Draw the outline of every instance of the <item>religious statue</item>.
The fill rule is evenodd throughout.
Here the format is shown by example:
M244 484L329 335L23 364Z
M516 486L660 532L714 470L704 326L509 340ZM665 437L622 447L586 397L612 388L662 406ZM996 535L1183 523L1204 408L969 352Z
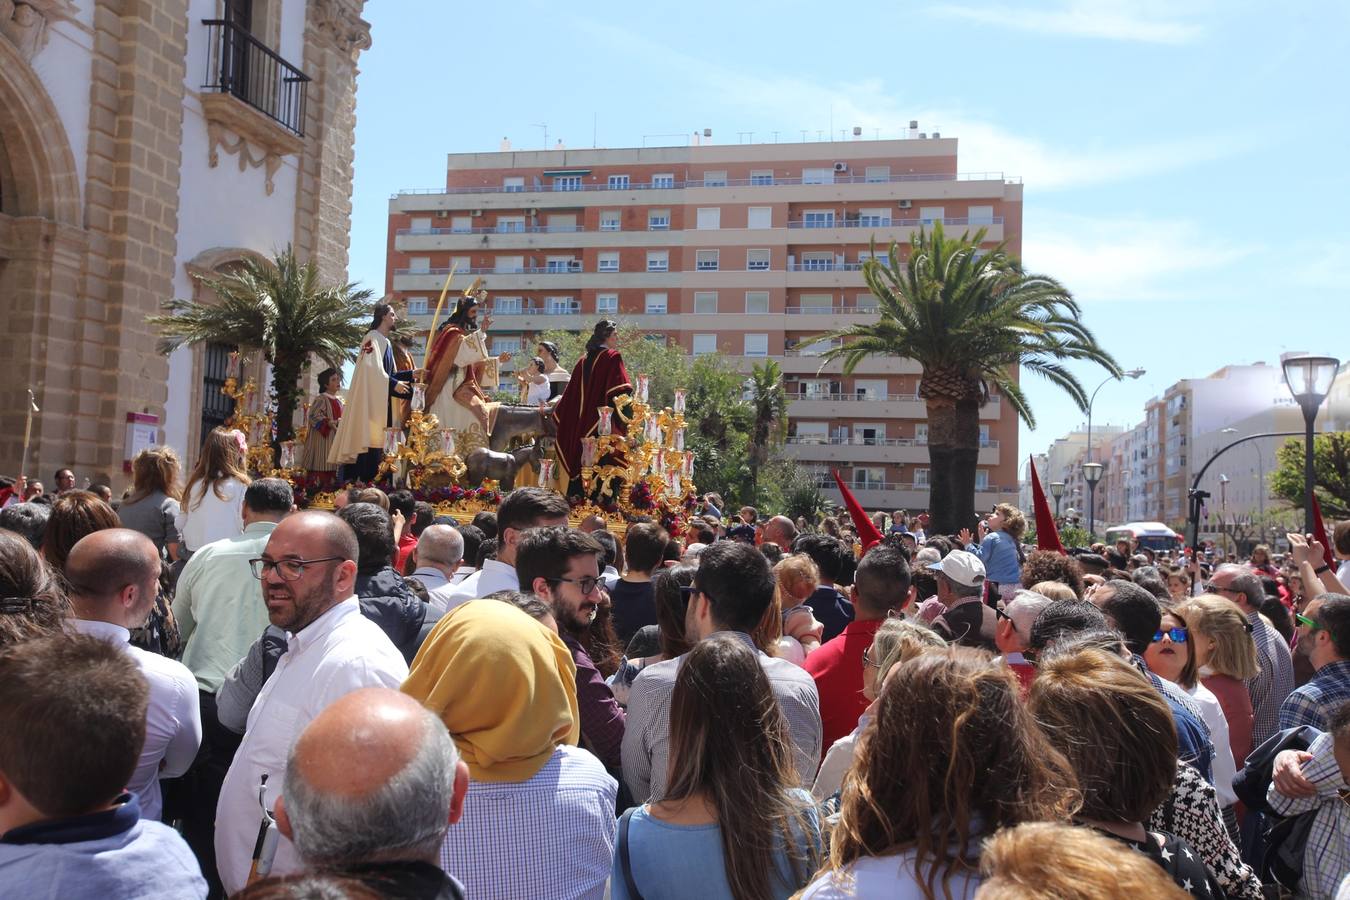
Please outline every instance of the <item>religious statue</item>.
M549 399L555 399L561 396L570 379L570 373L560 365L560 350L558 345L552 341L540 340L537 345L536 357L543 362L542 370L549 383Z
M557 453L564 477L569 480L568 493L577 493L580 489L582 440L595 432L599 419L599 407L613 406L616 397L633 390L620 353L617 349L617 324L609 319L597 323L587 343L584 356L576 364L561 398L556 405L553 414L557 423Z
M337 395L342 383L342 374L339 369L330 367L321 372L318 377L319 393L307 408L306 417L307 435L297 464L310 473L334 471L337 467L328 461L329 453L334 443L344 408Z
M388 337L398 319L393 308L388 302L375 305L372 326L363 339L357 358L346 411L339 423L336 438L328 457L329 464L347 466L345 480L373 481L383 457L386 431L393 423L392 398L411 396L409 384L422 370L396 370L392 345Z
M427 365L427 384L425 398L428 411L437 416L442 428L452 429L459 435L476 428L482 431L484 443L491 430L490 406L483 384L495 388L498 382L497 364L510 361L510 354L490 355L487 348L487 329L493 320L485 315L480 326L478 310L483 295L481 279L463 293L451 315L435 336Z

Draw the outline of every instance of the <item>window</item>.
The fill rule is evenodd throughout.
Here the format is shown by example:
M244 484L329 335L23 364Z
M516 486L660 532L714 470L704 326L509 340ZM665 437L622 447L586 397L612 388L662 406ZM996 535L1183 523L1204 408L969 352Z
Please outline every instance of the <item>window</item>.
M811 251L803 254L800 269L804 271L828 271L833 269L835 261L834 254L830 251Z
M727 173L724 171L706 171L703 177L703 186L708 187L725 187L727 183Z
M888 182L890 179L890 166L866 166L864 180L869 183L875 183Z
M667 296L665 293L647 293L645 299L645 304L644 309L647 314L656 314L661 315L666 314L668 309Z
M708 315L717 313L718 300L718 296L717 292L695 292L693 296L694 300L694 314Z
M505 177L503 181L503 190L506 192L524 192L524 177Z
M571 256L550 256L546 258L546 272L551 273L561 273L580 270L580 264Z
M425 297L410 297L407 301L407 314L410 316L423 316L428 314L428 299Z
M768 334L746 334L744 338L744 355L748 357L762 357L768 355Z
M494 315L520 315L522 311L522 299L519 297L504 297L498 296L493 298L492 305L492 311Z
M556 233L568 233L578 231L576 214L550 214L547 218L547 222L546 231Z
M985 225L994 224L994 214L992 206L970 206L968 209L968 224L973 225Z
M800 392L803 397L807 399L828 399L834 395L831 384L828 380L814 379L809 379L802 382Z
M930 469L926 468L916 468L914 471L914 487L928 487L930 483Z
M695 334L693 337L693 355L703 355L717 352L717 334Z
M773 170L751 170L750 175L750 184L755 186L766 185L774 185L774 174Z
M928 441L928 424L915 424L915 443L920 446L927 445Z
M853 443L868 446L875 446L884 444L885 438L885 427L878 424L854 424L853 429Z
M856 309L860 312L876 312L880 306L877 299L873 294L864 294L857 297L855 303Z
M669 268L669 252L664 250L659 251L647 251L647 272L666 272Z
M409 232L413 234L429 234L432 230L432 221L430 217L418 217L411 219Z
M670 211L667 209L651 209L648 214L648 226L649 230L669 230L670 226Z
M854 383L855 397L861 400L885 400L887 396L887 383L885 379L856 379Z
M598 257L597 272L619 272L619 251L607 251L599 253Z
M834 227L835 221L835 214L833 210L813 210L803 212L803 227L808 228L830 228Z
M553 190L557 192L574 191L580 191L582 188L582 177L579 175L560 175L554 177L553 184Z
M626 174L621 175L608 175L608 190L627 190L630 186L630 176Z
M979 425L979 444L982 448L988 446L990 438L989 437L989 425Z
M755 271L770 270L770 249L748 249L746 266L747 270Z
M919 219L921 224L932 224L935 222L941 222L945 216L945 211L944 207L920 207Z
M496 230L500 233L523 233L525 230L525 217L521 216L498 216L496 224Z
M988 470L977 469L975 476L975 490L980 491L987 490L989 486Z
M496 258L494 270L497 273L518 273L524 270L524 256L500 256Z
M491 350L494 355L499 354L504 352L508 353L517 354L521 351L521 338L517 336L512 337L493 337L491 343Z
M821 422L797 422L796 427L796 443L808 443L823 444L827 443L829 436L829 428L827 423Z
M696 250L696 270L701 271L715 271L719 269L719 259L720 251L716 250Z
M549 315L564 315L580 313L579 305L571 296L550 296L545 298L545 313Z
M828 350L841 345L839 341L822 340L811 343L807 343L801 344L796 347L797 354L801 356L820 356Z
M834 172L832 168L804 168L802 175L802 184L832 184L834 181Z
M861 208L858 213L857 221L858 227L885 227L891 224L890 212L889 208Z
M651 187L655 189L672 188L676 187L673 173L663 173L661 174L653 174L651 182Z
M772 227L772 207L749 207L747 227L753 229L763 229Z
M696 228L702 230L720 229L720 208L698 208L696 215Z
M596 310L597 314L617 314L618 310L618 294L598 294L596 297Z
M408 264L408 268L410 272L430 272L430 257L411 257Z
M600 230L605 231L616 231L621 230L621 219L619 210L608 210L600 212Z
M769 292L765 291L748 291L745 296L746 298L746 308L745 310L747 314L767 314L769 311Z
M468 273L471 268L471 259L467 256L455 256L450 258L450 267L455 269L459 273Z
M799 308L802 313L827 314L833 312L834 303L832 294L802 294L799 300Z
M885 485L884 468L854 468L853 473L853 483L856 488L881 488Z

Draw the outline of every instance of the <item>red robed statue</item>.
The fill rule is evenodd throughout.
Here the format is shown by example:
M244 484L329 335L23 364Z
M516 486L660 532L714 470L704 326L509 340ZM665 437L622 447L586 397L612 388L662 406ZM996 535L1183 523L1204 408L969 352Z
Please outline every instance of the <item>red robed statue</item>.
M617 340L617 323L604 319L596 325L593 334L587 341L585 354L574 368L569 382L553 412L557 425L556 443L560 467L570 480L580 479L582 440L595 432L599 420L598 407L612 405L614 397L631 392L632 387L620 353L615 347ZM615 429L622 428L616 418Z

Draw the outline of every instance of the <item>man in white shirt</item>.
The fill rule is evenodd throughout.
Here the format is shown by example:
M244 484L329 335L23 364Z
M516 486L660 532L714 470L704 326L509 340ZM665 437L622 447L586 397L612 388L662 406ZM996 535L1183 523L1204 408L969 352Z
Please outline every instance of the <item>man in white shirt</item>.
M156 600L161 563L155 544L139 532L118 528L93 532L76 543L68 556L65 573L70 585L69 596L76 618L73 624L77 631L121 645L135 660L150 686L145 741L129 788L139 796L143 818L158 820L163 809L159 779L181 776L191 766L203 737L195 678L184 664L130 645L130 629L144 625Z
M447 525L433 525L427 527L420 535L416 547L417 568L410 577L422 583L428 590L428 605L442 614L449 609L449 595L453 590L453 578L463 557L464 541L459 531Z
M567 525L570 506L563 496L553 491L537 487L522 487L514 490L503 500L497 512L498 546L495 560L486 560L481 569L454 587L448 594L447 609L468 600L482 598L501 590L519 591L519 581L514 567L516 547L522 532L534 527Z
M355 534L340 518L326 512L308 511L293 514L277 526L253 569L261 581L271 624L286 630L288 646L250 710L243 741L226 776L217 808L215 848L221 881L228 895L245 887L264 809L271 809L284 784L287 754L298 735L328 704L354 690L374 686L397 688L409 673L403 657L379 627L362 615L354 592L359 548ZM271 874L291 874L303 868L293 845L286 838L279 838Z

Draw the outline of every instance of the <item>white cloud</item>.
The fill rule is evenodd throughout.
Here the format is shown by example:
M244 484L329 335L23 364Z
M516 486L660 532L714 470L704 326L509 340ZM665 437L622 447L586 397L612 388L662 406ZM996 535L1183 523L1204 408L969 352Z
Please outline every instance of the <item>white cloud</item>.
M1195 277L1210 277L1258 250L1250 244L1233 244L1214 238L1191 221L1132 218L1110 219L1042 212L1034 223L1026 221L1022 255L1029 270L1047 273L1061 281L1081 302L1142 301L1178 300L1194 295Z
M1202 36L1203 29L1181 15L1184 4L1163 4L1146 0L1063 0L1052 7L1030 8L1005 5L977 6L944 3L928 10L935 15L1034 33L1174 45L1190 43Z

